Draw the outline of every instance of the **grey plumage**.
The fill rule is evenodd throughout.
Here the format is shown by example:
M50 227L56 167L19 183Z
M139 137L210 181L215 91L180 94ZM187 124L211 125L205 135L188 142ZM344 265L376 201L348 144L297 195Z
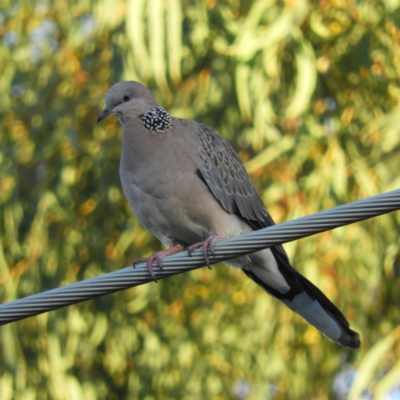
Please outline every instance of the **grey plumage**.
M172 117L159 105L150 91L138 82L119 82L110 89L106 97L106 108L99 114L98 121L111 114L117 116L122 126L123 140L120 168L121 183L128 201L141 223L169 248L169 253L179 251L215 235L225 239L275 224L249 178L242 163L233 149L214 129L196 122ZM326 297L323 293L291 266L285 250L280 245L229 261L233 265L241 268L245 274L270 294L280 300L337 343L350 348L357 348L360 344L359 335L349 328L349 324L343 315Z

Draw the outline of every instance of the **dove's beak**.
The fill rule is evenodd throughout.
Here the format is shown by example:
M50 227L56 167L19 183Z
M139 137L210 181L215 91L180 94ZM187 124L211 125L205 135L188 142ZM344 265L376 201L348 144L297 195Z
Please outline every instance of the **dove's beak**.
M97 123L101 122L101 121L109 115L111 114L112 110L111 108L107 107L101 111L97 117Z

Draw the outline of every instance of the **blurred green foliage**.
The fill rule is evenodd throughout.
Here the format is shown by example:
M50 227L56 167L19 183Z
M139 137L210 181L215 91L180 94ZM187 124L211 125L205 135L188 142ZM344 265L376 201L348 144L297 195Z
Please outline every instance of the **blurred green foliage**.
M0 231L0 294L2 303L129 265L134 257L145 256L161 247L138 223L121 192L118 171L121 136L117 121L110 119L95 127L96 116L104 104L104 94L115 81L134 78L150 86L159 101L175 116L197 119L216 128L239 152L264 201L276 221L288 220L333 206L400 187L400 0L310 0L239 0L86 0L77 2L4 0L0 2ZM378 400L399 384L400 368L400 234L400 213L395 213L285 245L295 266L321 288L347 315L353 328L361 332L363 344L359 351L350 352L333 344L238 272L225 266L200 270L0 327L0 399L301 399L360 398L361 393Z

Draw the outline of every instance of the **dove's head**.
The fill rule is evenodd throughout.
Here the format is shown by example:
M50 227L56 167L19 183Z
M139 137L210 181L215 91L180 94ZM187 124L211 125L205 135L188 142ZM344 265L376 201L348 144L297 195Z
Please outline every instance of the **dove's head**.
M128 119L133 115L141 115L157 107L158 104L150 90L140 83L133 81L122 81L113 85L106 94L106 106L97 117L97 124L99 122L109 115L115 115L121 123Z

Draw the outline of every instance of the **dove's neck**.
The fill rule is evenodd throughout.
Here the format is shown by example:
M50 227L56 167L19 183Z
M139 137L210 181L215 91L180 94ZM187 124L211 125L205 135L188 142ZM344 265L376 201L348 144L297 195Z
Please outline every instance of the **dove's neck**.
M170 128L173 122L173 117L169 114L167 112L162 106L159 106L139 116L140 119L143 124L144 128L149 131L162 132Z
M150 110L137 116L122 124L123 134L122 140L123 142L121 160L121 166L131 170L137 170L150 161L163 156L168 149L171 137L175 136L171 128L176 119L167 113L162 106L158 106Z

